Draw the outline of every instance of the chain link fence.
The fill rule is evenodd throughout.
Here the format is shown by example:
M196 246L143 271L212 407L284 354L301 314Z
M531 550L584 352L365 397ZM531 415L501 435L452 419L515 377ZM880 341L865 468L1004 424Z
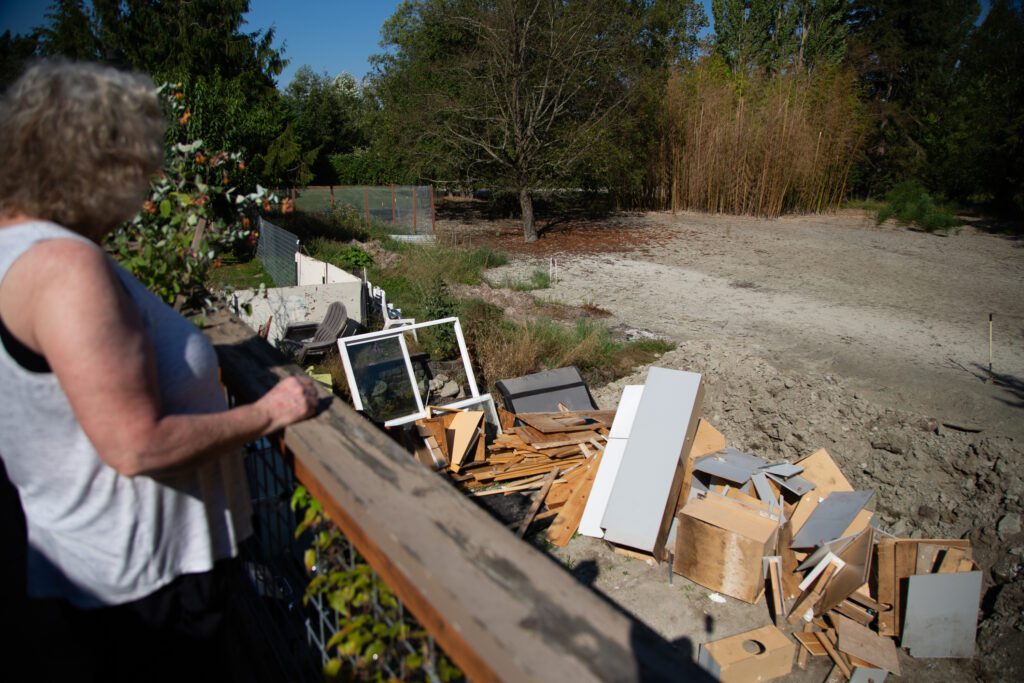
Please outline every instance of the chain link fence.
M296 235L260 217L259 224L259 238L257 246L257 256L277 287L297 286L297 275L295 255L299 250L300 242Z
M435 214L433 186L393 186L355 186L311 187L300 191L297 200L297 207L305 212L328 211L340 205L349 205L367 220L390 224L394 234L411 235L433 235Z
M355 679L441 682L438 667L441 651L366 563L350 542L338 533L328 556L317 551L313 576L339 570L366 583L368 598L365 604L345 617L331 605L331 592L320 592L303 599L310 579L303 566L303 555L310 546L309 532L296 539L297 517L290 502L297 483L289 465L270 439L263 438L247 446L246 466L253 504L254 535L242 548L250 589L242 602L247 624L262 647L259 680L319 683L324 680L323 667L331 658L340 656L336 646L327 647L333 635L355 619L370 618L383 646L367 660L353 655L347 656L348 671Z

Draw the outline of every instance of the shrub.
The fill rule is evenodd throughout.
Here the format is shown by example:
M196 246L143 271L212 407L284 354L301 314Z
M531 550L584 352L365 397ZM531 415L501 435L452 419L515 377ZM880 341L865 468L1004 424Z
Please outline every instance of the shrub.
M201 139L187 140L190 115L182 90L165 84L159 90L171 124L167 134L167 150L163 176L153 179L150 196L139 213L107 239L106 247L120 263L162 299L178 307L203 293L208 270L218 253L244 241L255 244L257 236L250 219L261 207L265 212L280 204L287 210L289 205L258 184L250 192L242 189L247 182L246 165L240 154L209 149Z
M963 225L964 221L960 220L953 212L946 207L936 203L923 187L916 181L907 181L896 186L886 196L887 203L877 212L876 220L879 225L891 217L905 225L913 225L927 232L944 231Z

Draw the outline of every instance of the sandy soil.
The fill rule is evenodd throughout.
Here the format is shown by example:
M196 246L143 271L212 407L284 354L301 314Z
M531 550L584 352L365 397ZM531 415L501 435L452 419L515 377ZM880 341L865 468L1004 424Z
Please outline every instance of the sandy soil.
M570 304L592 303L611 312L621 324L653 331L672 340L726 339L757 347L780 369L842 376L874 400L891 406L911 407L945 421L1024 438L1024 244L968 230L954 237L941 237L890 226L880 228L858 211L837 216L785 218L770 222L738 217L653 213L626 219L636 239L628 252L591 254L557 253L542 259L521 259L493 275L499 279L548 267L554 257L559 281L538 296ZM997 381L985 383L988 365L988 313L994 313L993 366ZM657 233L657 245L643 245L645 232Z
M974 660L914 660L902 653L903 674L911 680L1020 680L1024 673L1024 532L1020 529L1024 498L1024 297L1024 243L965 229L960 234L943 238L890 225L878 227L862 213L850 211L836 216L794 217L773 221L698 214L647 213L559 226L534 245L522 245L514 221L444 223L442 230L464 242L497 246L513 254L512 263L487 275L494 284L525 277L535 269L555 266L556 282L533 295L544 301L600 307L612 313L609 323L625 334L651 332L679 344L655 364L702 372L708 385L703 414L735 445L771 459L789 458L826 446L856 487L876 490L881 527L901 537L971 537L986 575L977 656ZM699 643L768 623L765 606L710 602L707 591L677 576L670 586L664 568L613 555L603 543L581 537L555 553L573 572L683 648L695 651ZM645 369L593 392L604 407L615 406L623 385L643 383ZM791 680L824 681L830 667L820 661ZM989 379L988 313L994 313L993 377Z

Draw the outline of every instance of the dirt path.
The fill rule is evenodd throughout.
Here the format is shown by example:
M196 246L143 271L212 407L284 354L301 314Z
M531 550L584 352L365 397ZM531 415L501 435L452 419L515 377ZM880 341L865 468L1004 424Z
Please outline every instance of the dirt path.
M737 447L771 459L790 458L825 446L857 489L875 490L880 528L901 537L970 538L985 576L976 658L969 660L914 660L902 652L900 662L907 680L1023 680L1024 676L1024 297L1024 244L966 229L958 236L940 237L889 226L877 227L862 214L851 212L839 216L789 218L773 221L691 214L622 215L554 231L535 245L522 245L514 222L448 225L464 242L494 245L513 254L512 263L487 275L495 283L524 277L556 260L558 278L551 288L533 293L538 299L607 309L611 326L653 332L678 344L655 364L703 373L707 388L702 413ZM555 553L575 574L667 637L691 646L768 623L766 606L711 602L707 591L677 576L670 586L662 569L614 555L600 542L581 537ZM615 407L625 384L643 384L646 368L593 392L602 407ZM986 383L989 311L995 314L994 382ZM829 668L820 662L789 680L822 681Z

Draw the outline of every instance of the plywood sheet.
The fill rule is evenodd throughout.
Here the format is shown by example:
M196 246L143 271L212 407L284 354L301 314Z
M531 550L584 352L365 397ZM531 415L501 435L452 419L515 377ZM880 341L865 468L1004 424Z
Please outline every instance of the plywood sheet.
M762 557L773 554L778 526L777 522L741 507L727 498L711 496L692 500L678 515L679 527L676 540L673 570L691 580L710 589L747 602L756 602L763 590Z
M703 397L703 382L699 374L654 367L650 369L620 468L612 489L601 525L605 530L605 539L618 544L661 555L676 507L684 473L683 462L694 440Z
M820 498L834 491L850 491L854 490L838 466L825 449L819 449L808 455L798 460L793 463L804 468L803 477L815 484L817 492Z
M832 615L832 620L836 627L838 639L838 649L851 656L863 660L873 666L890 672L896 675L901 675L897 650L894 642L891 638L880 636L864 626L848 618L837 615Z

